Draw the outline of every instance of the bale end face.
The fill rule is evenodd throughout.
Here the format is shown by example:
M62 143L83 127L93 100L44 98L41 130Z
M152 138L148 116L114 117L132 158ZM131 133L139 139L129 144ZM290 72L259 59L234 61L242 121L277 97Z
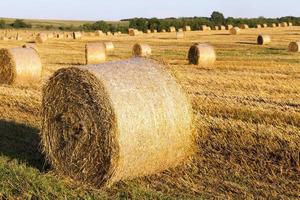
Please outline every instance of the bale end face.
M86 44L85 51L86 64L99 64L106 61L106 49L104 44L102 43L88 43L90 44Z
M0 84L13 84L16 78L16 68L15 66L16 64L13 58L13 56L8 49L0 49Z
M265 45L271 43L271 37L268 35L259 35L257 39L257 44L260 45Z
M291 42L289 45L289 51L292 52L300 52L300 42Z

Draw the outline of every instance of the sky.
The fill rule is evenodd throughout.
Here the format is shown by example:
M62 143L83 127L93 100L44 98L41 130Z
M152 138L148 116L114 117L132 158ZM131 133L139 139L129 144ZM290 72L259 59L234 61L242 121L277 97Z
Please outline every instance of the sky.
M269 17L294 16L300 16L300 0L103 0L29 0L2 0L1 7L0 17L28 19L57 19L80 20L116 20L135 17L156 17L160 18L171 17L182 17L205 16L209 16L214 11L221 11L226 17L230 16L235 17L256 17L260 16Z

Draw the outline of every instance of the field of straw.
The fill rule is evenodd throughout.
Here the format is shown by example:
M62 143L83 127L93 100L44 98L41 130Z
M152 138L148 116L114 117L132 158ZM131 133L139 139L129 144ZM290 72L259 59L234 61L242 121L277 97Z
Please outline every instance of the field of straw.
M281 28L248 29L240 31L239 35L231 35L225 30L186 32L184 39L176 39L176 33L151 33L131 37L127 35L113 36L84 36L76 41L68 38L58 39L50 39L43 43L37 45L43 67L42 75L43 83L57 70L64 67L85 64L85 46L87 42L113 41L115 48L114 54L107 56L108 61L122 60L132 57L132 46L137 43L145 43L152 47L152 57L165 63L166 70L173 75L185 90L192 103L197 131L197 153L188 161L177 167L152 176L116 183L112 188L98 190L59 176L53 171L40 151L40 116L42 92L42 84L35 84L29 87L0 85L0 198L38 199L106 199L117 198L140 199L171 199L175 198L192 199L300 199L300 53L292 53L287 50L290 42L300 40L300 27ZM212 66L207 67L188 65L187 55L189 48L195 43L209 43L215 47L218 61ZM22 46L27 40L20 31L23 41L16 40L0 41L1 48L10 48ZM269 34L272 38L272 42L264 46L256 45L258 34Z

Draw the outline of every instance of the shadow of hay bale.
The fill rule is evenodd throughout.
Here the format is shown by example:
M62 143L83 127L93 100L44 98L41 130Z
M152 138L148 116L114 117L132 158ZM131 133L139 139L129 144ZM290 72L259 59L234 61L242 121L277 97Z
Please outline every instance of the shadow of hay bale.
M40 143L39 130L35 128L22 124L17 123L10 121L0 120L0 154L8 157L12 159L15 159L21 162L23 162L32 167L39 169L40 171L44 171L48 167L45 163L45 159L40 150L39 145Z

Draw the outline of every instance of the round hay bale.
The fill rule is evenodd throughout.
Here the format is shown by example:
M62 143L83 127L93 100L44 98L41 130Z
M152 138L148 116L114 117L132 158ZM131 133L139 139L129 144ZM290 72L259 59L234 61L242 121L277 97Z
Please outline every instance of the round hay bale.
M41 80L42 66L40 58L36 50L32 48L15 48L11 49L0 49L0 84L30 84L38 82Z
M102 36L105 34L100 30L97 30L96 32L95 30L95 36L99 36L97 37Z
M133 56L138 57L146 57L151 56L152 51L150 46L147 44L135 44L133 47Z
M140 34L138 30L136 29L129 29L129 35L132 36L136 36Z
M60 33L58 33L57 35L56 33L56 38L59 39L63 39L64 38L64 34Z
M49 160L58 173L97 187L108 187L116 182L157 173L179 164L192 154L194 150L194 138L191 107L187 98L178 83L155 62L139 58L126 61L112 62L94 66L73 67L59 70L50 78L43 91L42 118L42 132L41 137L44 150Z
M243 24L239 27L242 29L249 29L249 26L247 24Z
M231 35L238 35L240 32L240 28L236 27L232 28L231 28L229 32L230 32Z
M48 37L47 34L43 33L39 33L35 40L37 44L38 43L45 43L43 42L47 41Z
M191 27L189 26L185 26L184 25L183 30L187 32L191 31Z
M214 26L214 30L219 30L219 26Z
M167 31L164 29L162 29L161 32L164 33Z
M87 43L85 47L85 52L86 64L99 64L106 61L106 49L104 44L102 43Z
M180 28L179 27L178 32L183 32L183 30L184 29Z
M206 31L207 29L207 31L211 31L211 27L207 27Z
M115 48L113 42L109 41L107 42L105 42L103 43L105 47L107 55L108 54L109 54L113 53Z
M291 42L289 45L289 51L294 52L300 52L300 41L296 42Z
M108 36L112 36L113 35L112 32L110 32L110 31L105 34Z
M229 30L233 28L233 25L230 25L230 24L226 26L226 30Z
M272 27L274 28L278 26L277 25L276 23L272 23Z
M269 26L267 24L263 24L262 26L263 28L267 28Z
M176 28L172 26L170 27L169 28L169 32L176 32Z
M218 29L222 30L226 30L226 27L223 25L222 25L218 27L220 28Z
M38 52L38 49L36 44L34 43L26 43L21 47L24 48L32 48Z
M48 33L47 35L48 39L50 39L54 38L54 34L52 33Z
M185 37L185 35L183 31L179 32L176 32L176 39L184 39Z
M293 26L293 23L289 22L288 25L288 26L292 27L290 26Z
M196 43L190 47L188 54L189 64L200 65L212 65L215 63L216 59L216 54L214 49L211 45L207 44L200 44Z
M151 33L151 30L149 29L145 32L149 34Z
M282 27L288 27L288 23L287 22L283 22L279 25Z
M263 27L259 24L257 24L256 27L258 29L262 28Z
M201 25L200 28L200 30L205 31L209 30L207 29L209 28L205 25Z
M16 40L20 41L24 39L18 34L17 33Z
M157 33L157 30L155 29L152 30L153 33Z
M268 35L259 35L257 39L257 44L261 45L265 45L271 43L271 37Z
M80 39L82 37L82 33L80 32L74 32L72 33L73 39Z

